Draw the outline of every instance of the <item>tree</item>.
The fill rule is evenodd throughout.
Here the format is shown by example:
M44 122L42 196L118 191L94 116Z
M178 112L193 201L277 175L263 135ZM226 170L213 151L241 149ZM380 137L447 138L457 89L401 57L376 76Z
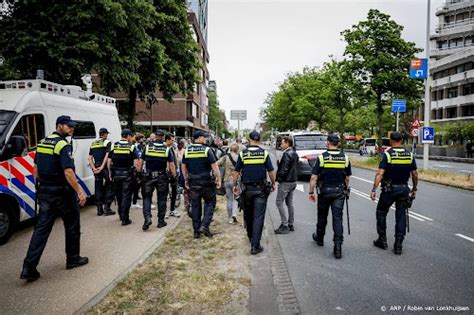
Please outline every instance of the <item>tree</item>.
M227 134L228 132L225 124L226 120L226 116L224 111L220 109L217 93L214 91L209 91L209 113L208 124L210 128L216 131L216 134Z
M409 79L408 72L410 60L422 49L416 48L414 43L405 41L400 35L404 27L389 18L390 16L372 8L368 13L367 20L362 21L341 33L347 43L344 55L348 58L350 67L355 73L359 84L375 97L379 142L384 133L383 119L384 107L392 97L420 98L421 93L421 82Z

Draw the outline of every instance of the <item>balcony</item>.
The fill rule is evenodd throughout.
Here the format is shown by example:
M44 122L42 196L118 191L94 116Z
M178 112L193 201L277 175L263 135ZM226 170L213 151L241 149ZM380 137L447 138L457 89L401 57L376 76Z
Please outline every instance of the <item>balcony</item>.
M438 25L435 30L437 34L438 35L432 36L430 37L433 38L439 38L445 36L450 36L455 34L468 33L473 31L474 29L474 19L467 19L465 20L452 22L450 23L446 23L438 24Z
M443 6L437 8L436 11L436 16L442 15L447 13L450 12L462 9L471 6L471 0L447 0L444 4Z
M450 47L444 47L433 49L430 51L432 57L438 57L445 56L458 53L470 47L474 46L474 43L469 43L467 44L458 46Z
M464 72L452 75L442 78L434 80L431 81L431 84L432 88L438 88L461 82L468 82L469 79L474 79L474 70L470 70Z
M474 94L470 94L470 95L459 96L454 98L448 98L436 101L432 101L431 104L431 108L434 109L456 106L467 104L474 103Z

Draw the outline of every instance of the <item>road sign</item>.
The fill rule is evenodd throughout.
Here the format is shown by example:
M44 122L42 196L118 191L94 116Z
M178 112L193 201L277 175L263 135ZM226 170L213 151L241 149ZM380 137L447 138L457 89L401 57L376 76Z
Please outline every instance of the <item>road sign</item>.
M402 99L394 99L396 100L392 100L392 112L406 112L406 100Z
M428 64L427 59L423 58L425 59L412 59L410 63L410 78L413 79L426 79L427 75L427 68Z
M411 129L410 133L411 137L416 138L418 138L419 134L419 130L418 128L414 128L412 129Z
M231 120L247 120L247 111L245 110L231 110Z
M415 128L417 129L421 126L420 122L418 118L416 118L411 124L411 128Z
M423 143L430 144L434 144L434 128L432 127L423 127L421 133L421 138L422 136L421 142Z

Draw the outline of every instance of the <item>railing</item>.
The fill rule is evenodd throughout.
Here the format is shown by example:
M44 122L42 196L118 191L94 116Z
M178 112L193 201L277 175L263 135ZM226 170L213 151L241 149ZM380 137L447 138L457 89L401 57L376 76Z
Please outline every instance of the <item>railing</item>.
M436 26L436 31L438 32L442 30L455 28L458 27L469 25L474 25L474 19L465 19L467 20L457 21L446 23L438 24L437 28Z
M470 42L472 43L469 43L462 45L448 47L444 47L436 48L431 50L432 53L444 52L445 51L452 50L460 48L464 48L474 46L474 43Z
M449 6L457 4L466 3L470 2L472 0L446 0L444 4L436 9L436 12L438 12L449 9Z

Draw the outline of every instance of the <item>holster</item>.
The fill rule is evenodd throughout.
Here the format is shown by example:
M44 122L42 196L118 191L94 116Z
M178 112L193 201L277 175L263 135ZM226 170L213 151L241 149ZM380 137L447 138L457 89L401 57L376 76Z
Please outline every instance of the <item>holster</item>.
M392 185L392 181L389 179L383 179L381 183L381 188L382 192L391 193L393 189Z

